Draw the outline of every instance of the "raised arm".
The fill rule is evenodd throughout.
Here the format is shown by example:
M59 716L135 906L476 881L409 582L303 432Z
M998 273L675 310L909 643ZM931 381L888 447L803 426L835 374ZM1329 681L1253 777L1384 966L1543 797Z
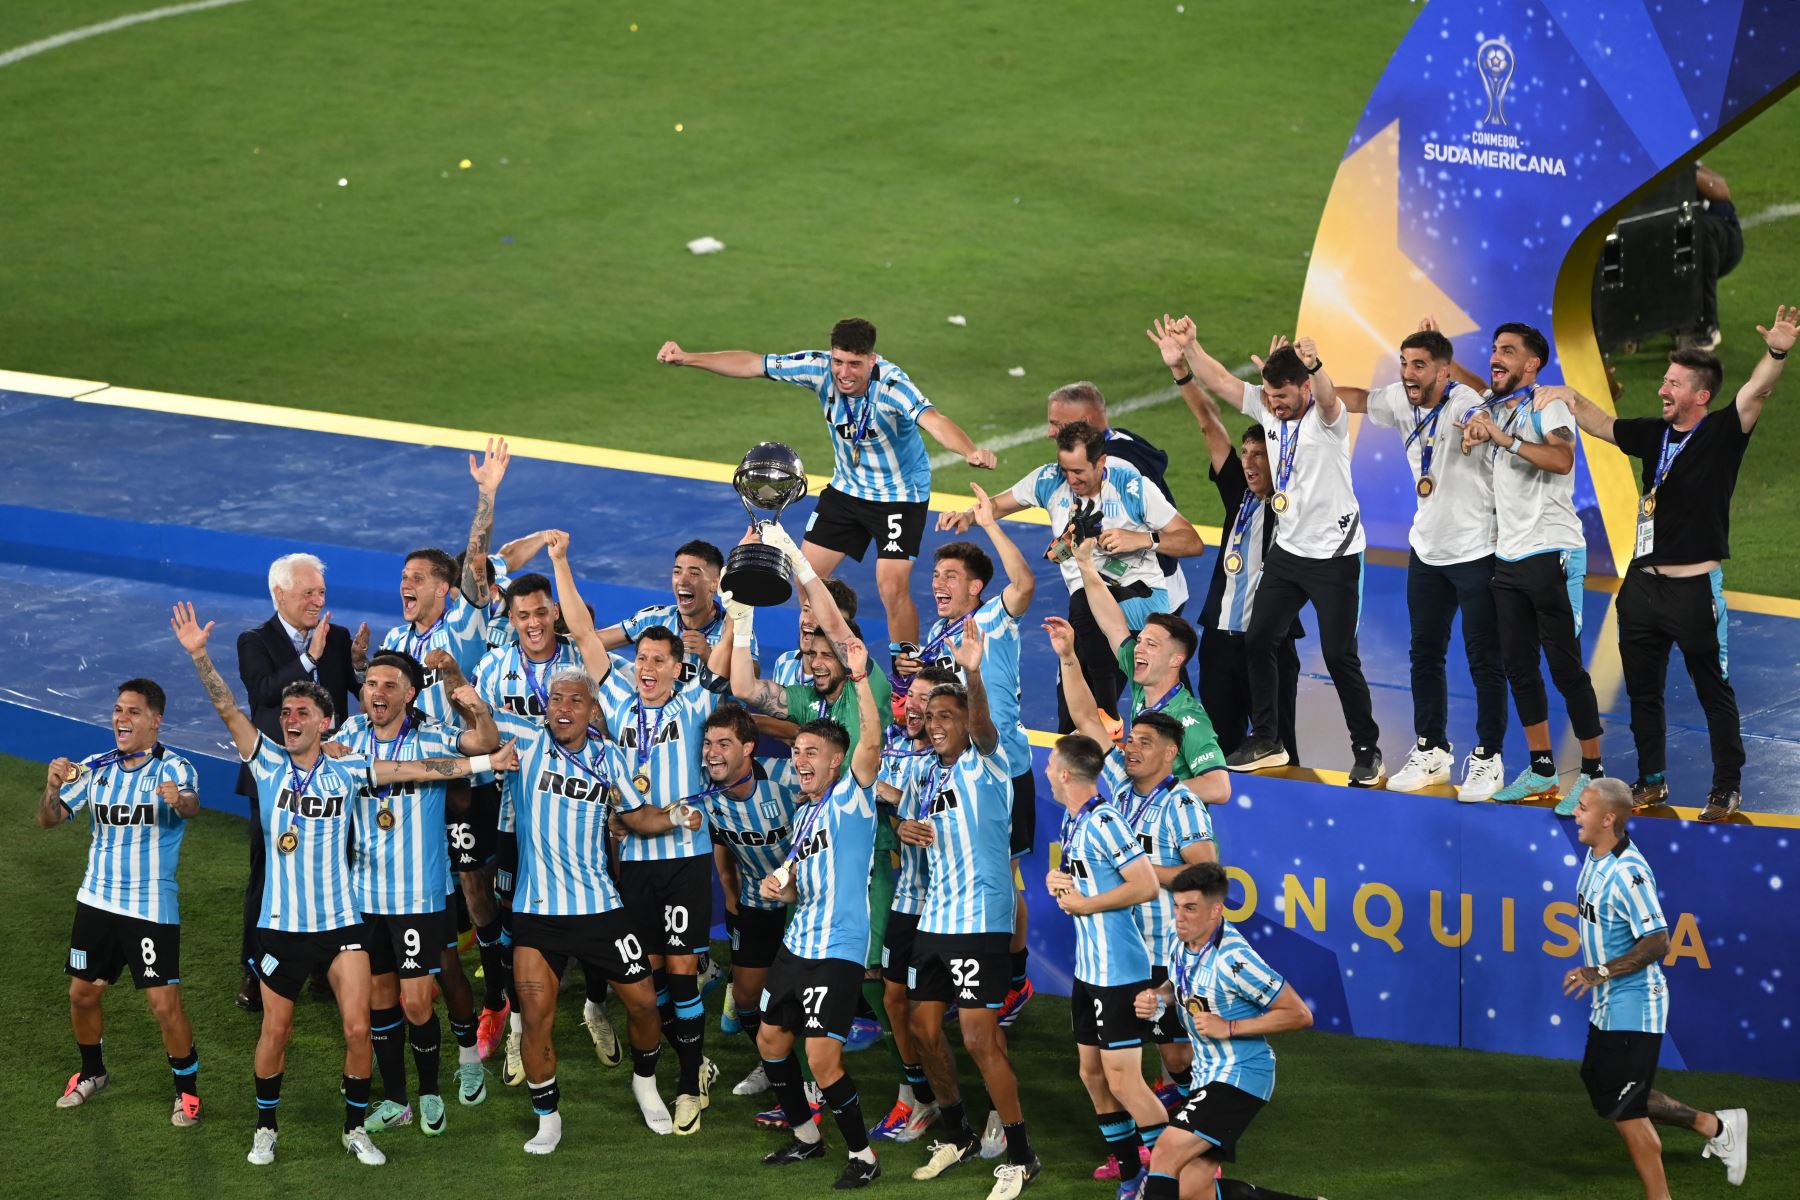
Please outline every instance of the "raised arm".
M570 635L582 655L584 666L596 683L603 682L613 669L611 655L594 626L592 616L577 589L567 559L569 536L564 530L546 530L546 546L551 558L559 606Z
M377 758L370 760L370 777L377 786L393 783L428 782L446 779L458 779L490 771L510 771L518 766L516 743L507 740L493 755L482 754L471 757L441 758L402 761Z
M1035 577L1030 564L1023 554L1002 528L996 515L994 502L980 486L971 484L975 498L974 519L987 535L995 549L1009 581L1002 594L1004 604L1009 614L1016 618L1025 613L1035 593Z
M773 681L759 678L751 654L753 638L753 608L733 598L724 599L732 630L730 653L729 678L732 694L753 712L785 719L788 713L786 688Z
M874 784L879 773L882 747L882 722L869 680L870 664L866 645L859 639L852 639L849 644L847 665L858 704L858 737L851 754L850 770L859 785L866 788Z
M1582 431L1616 445L1614 434L1615 415L1601 408L1571 386L1540 386L1534 395L1533 407L1540 412L1557 399L1566 404Z
M829 590L793 539L778 523L771 522L745 535L745 541L760 540L780 550L787 559L798 584L805 592L819 629L838 650L841 658L853 634Z
M978 627L972 622L965 627L962 639L954 649L955 660L965 673L970 739L983 756L993 754L999 745L998 731L992 719L980 668L984 650L984 639Z
M919 416L918 423L920 427L948 450L961 456L969 466L984 469L993 469L997 460L994 452L977 447L964 431L938 408L934 406L926 410Z
M503 545L498 552L504 562L509 574L517 572L532 560L547 544L548 531L540 530L513 540Z
M1184 356L1189 368L1203 387L1226 402L1241 407L1245 393L1245 383L1206 352L1195 337L1184 344ZM1179 318L1190 330L1196 328L1189 316ZM1163 319L1166 328L1171 319L1166 313Z
M940 513L935 526L938 532L951 532L962 536L976 523L976 505L961 511ZM1029 506L1019 502L1009 489L987 499L995 520L1013 514Z
M1779 306L1773 323L1768 329L1758 324L1757 331L1764 339L1769 352L1759 359L1749 378L1737 394L1735 404L1742 430L1747 434L1753 430L1759 418L1764 404L1781 376L1787 355L1791 350L1800 331L1800 306Z
M1479 375L1453 360L1450 366L1451 377L1453 381L1471 389L1478 394L1484 392L1490 385L1489 379ZM1426 315L1419 323L1418 330L1422 332L1435 332L1440 331L1434 315Z
M1094 542L1090 540L1076 543L1072 554L1080 570L1092 617L1115 653L1132 634L1121 607L1099 574L1094 561Z
M235 699L208 655L207 644L215 623L209 621L202 627L198 622L191 602L179 602L173 607L170 625L181 645L190 655L207 696L230 733L242 759L247 761L255 752L259 735L251 720L236 704Z
M505 438L490 438L483 459L478 463L474 454L469 454L469 471L477 484L478 496L464 559L461 593L466 602L479 606L487 604L489 591L489 568L488 559L493 527L495 498L510 458Z
M1366 412L1368 393L1366 389L1338 389L1318 356L1315 344L1311 338L1302 337L1296 340L1295 347L1310 374L1312 398L1319 410L1321 418L1328 424L1335 425L1343 411ZM1353 394L1355 404L1348 402Z
M1233 448L1233 441L1221 418L1217 405L1208 391L1198 381L1197 373L1188 368L1186 353L1194 340L1193 324L1185 318L1171 321L1165 318L1155 320L1146 335L1157 347L1163 363L1171 372L1181 397L1196 421L1207 444L1211 468L1215 473L1222 468Z
M1103 747L1110 745L1112 738L1100 715L1098 706L1082 672L1074 648L1074 632L1069 622L1061 617L1047 617L1043 625L1058 661L1064 698L1074 731L1090 738Z
M60 791L74 771L73 761L63 757L58 757L48 764L46 784L35 814L36 823L42 828L53 828L67 821L73 815L60 799Z
M466 754L493 753L502 742L491 708L482 700L474 685L464 682L450 693L449 702L463 718L467 727L459 734L459 747Z
M762 377L764 373L764 356L755 352L735 350L695 353L685 351L673 340L664 343L657 353L657 361L667 365L699 368L721 376L745 379Z

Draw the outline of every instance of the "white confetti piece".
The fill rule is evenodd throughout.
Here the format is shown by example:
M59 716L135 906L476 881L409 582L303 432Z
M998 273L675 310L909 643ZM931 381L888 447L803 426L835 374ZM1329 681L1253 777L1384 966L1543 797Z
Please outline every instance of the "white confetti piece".
M1025 376L1026 370L1021 366L1016 366L1008 370L1008 375L1017 378Z
M954 314L947 317L947 322L956 326L962 327L967 325L967 320L965 316L960 314Z
M726 248L724 243L711 236L702 236L686 243L687 248L695 255L700 255L720 252Z

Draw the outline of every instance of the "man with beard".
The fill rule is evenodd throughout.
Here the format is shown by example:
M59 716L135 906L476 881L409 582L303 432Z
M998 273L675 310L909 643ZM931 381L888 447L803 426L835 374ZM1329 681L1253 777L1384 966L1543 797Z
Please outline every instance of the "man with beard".
M674 603L645 607L625 620L600 631L601 640L609 652L634 644L644 631L653 626L664 627L679 635L684 655L681 683L689 682L707 662L711 650L729 630L724 607L718 596L720 576L726 561L717 546L702 540L691 540L677 549L670 577ZM759 657L757 649L752 646L752 659Z

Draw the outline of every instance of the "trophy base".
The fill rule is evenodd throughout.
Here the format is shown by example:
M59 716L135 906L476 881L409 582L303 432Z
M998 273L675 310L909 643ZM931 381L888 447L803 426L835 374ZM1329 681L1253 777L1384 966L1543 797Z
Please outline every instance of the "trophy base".
M756 543L738 545L731 551L721 583L723 589L730 592L735 600L756 607L771 607L786 603L793 594L786 556L777 548Z

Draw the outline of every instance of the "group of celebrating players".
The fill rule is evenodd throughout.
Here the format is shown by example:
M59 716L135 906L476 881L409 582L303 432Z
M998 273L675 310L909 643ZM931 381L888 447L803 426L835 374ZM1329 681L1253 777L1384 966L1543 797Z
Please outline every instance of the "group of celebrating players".
M1351 783L1381 782L1373 736L1337 559L1361 564L1361 528L1330 510L1348 490L1343 411L1410 402L1422 519L1434 493L1435 412L1454 387L1446 341L1409 337L1397 398L1333 389L1309 343L1272 346L1261 386L1243 384L1204 353L1185 317L1150 331L1204 431L1228 505L1226 539L1198 633L1173 610L1174 560L1201 550L1162 482L1127 464L1142 442L1106 424L1096 388L1077 384L1050 399L1058 460L1005 493L939 519L940 529L984 535L939 546L932 561L933 620L922 632L909 590L930 491L922 429L978 468L994 461L877 354L868 322L840 321L828 352L691 354L668 342L660 361L798 384L816 392L832 431L836 466L801 545L772 523L745 534L781 551L800 595L799 648L763 666L751 608L720 589L725 555L702 540L675 551L671 603L601 628L576 588L566 532L546 530L490 553L496 497L510 460L503 440L469 461L478 499L465 553L412 551L401 572L402 618L371 655L366 632L332 642L320 561L290 554L270 567L270 594L291 649L271 734L244 711L208 654L212 623L178 603L170 624L247 767L265 863L249 963L262 1002L251 1164L272 1163L293 1003L311 974L326 971L343 1020L344 1147L367 1165L386 1161L372 1135L415 1122L404 1059L411 1048L422 1132L443 1133L438 996L458 1047L458 1101L483 1103L488 1052L503 1046L503 1082L527 1087L538 1124L524 1151L550 1155L563 1137L554 1030L558 993L572 964L585 972L584 1023L605 1066L632 1059L631 1094L654 1133L697 1134L719 1070L706 1053L703 995L717 875L731 950L722 1030L748 1035L761 1061L734 1093L772 1092L779 1107L758 1119L790 1131L768 1166L820 1158L827 1109L848 1153L836 1188L864 1187L882 1173L871 1143L935 1137L912 1178L931 1180L974 1158L1001 1156L990 1200L1011 1200L1039 1173L1005 1032L1032 994L1017 865L1036 845L1036 774L1021 713L1020 638L1036 590L1031 565L998 518L1033 503L1050 510L1071 609L1041 622L1058 662L1064 729L1041 772L1061 813L1060 855L1042 881L1076 932L1070 1024L1118 1196L1284 1200L1285 1194L1221 1176L1274 1087L1272 1035L1312 1024L1308 1006L1225 918L1227 881L1208 808L1231 795L1226 770L1279 766L1293 750L1292 646L1300 604L1312 602L1357 753ZM198 1057L180 999L176 866L184 822L199 809L194 767L158 740L166 696L151 679L119 685L111 752L50 763L38 821L52 827L87 809L94 836L66 963L80 1066L57 1103L78 1107L106 1087L100 997L128 966L160 1023L175 1083L174 1124L199 1122ZM1634 795L1585 764L1571 808L1590 855L1579 886L1584 959L1567 988L1594 996L1585 1078L1598 1111L1618 1124L1653 1197L1654 1122L1688 1124L1741 1181L1748 1125L1741 1109L1698 1114L1650 1088L1669 1001L1658 963L1668 935L1649 868L1624 832ZM1526 384L1452 418L1471 464L1562 442L1565 396ZM844 1055L856 1025L874 1020L895 1058L896 1104L870 1129ZM884 657L861 640L854 593L831 573L873 545L892 644ZM971 1121L945 1025L956 1024L994 1110L984 1130ZM332 644L352 660L360 712L350 717L319 680ZM1238 452L1222 434L1211 392L1259 417ZM476 932L486 993L478 1009L456 948L465 923ZM1235 718L1216 730L1203 696L1235 680ZM656 1080L665 1038L679 1064L672 1111ZM1525 326L1495 338L1501 349L1545 359ZM1784 310L1769 341L1777 365L1795 333ZM1420 736L1435 783L1449 752ZM1541 580L1519 577L1525 605L1544 604ZM609 1019L609 991L627 1015L623 1038ZM552 574L516 573L543 549Z

